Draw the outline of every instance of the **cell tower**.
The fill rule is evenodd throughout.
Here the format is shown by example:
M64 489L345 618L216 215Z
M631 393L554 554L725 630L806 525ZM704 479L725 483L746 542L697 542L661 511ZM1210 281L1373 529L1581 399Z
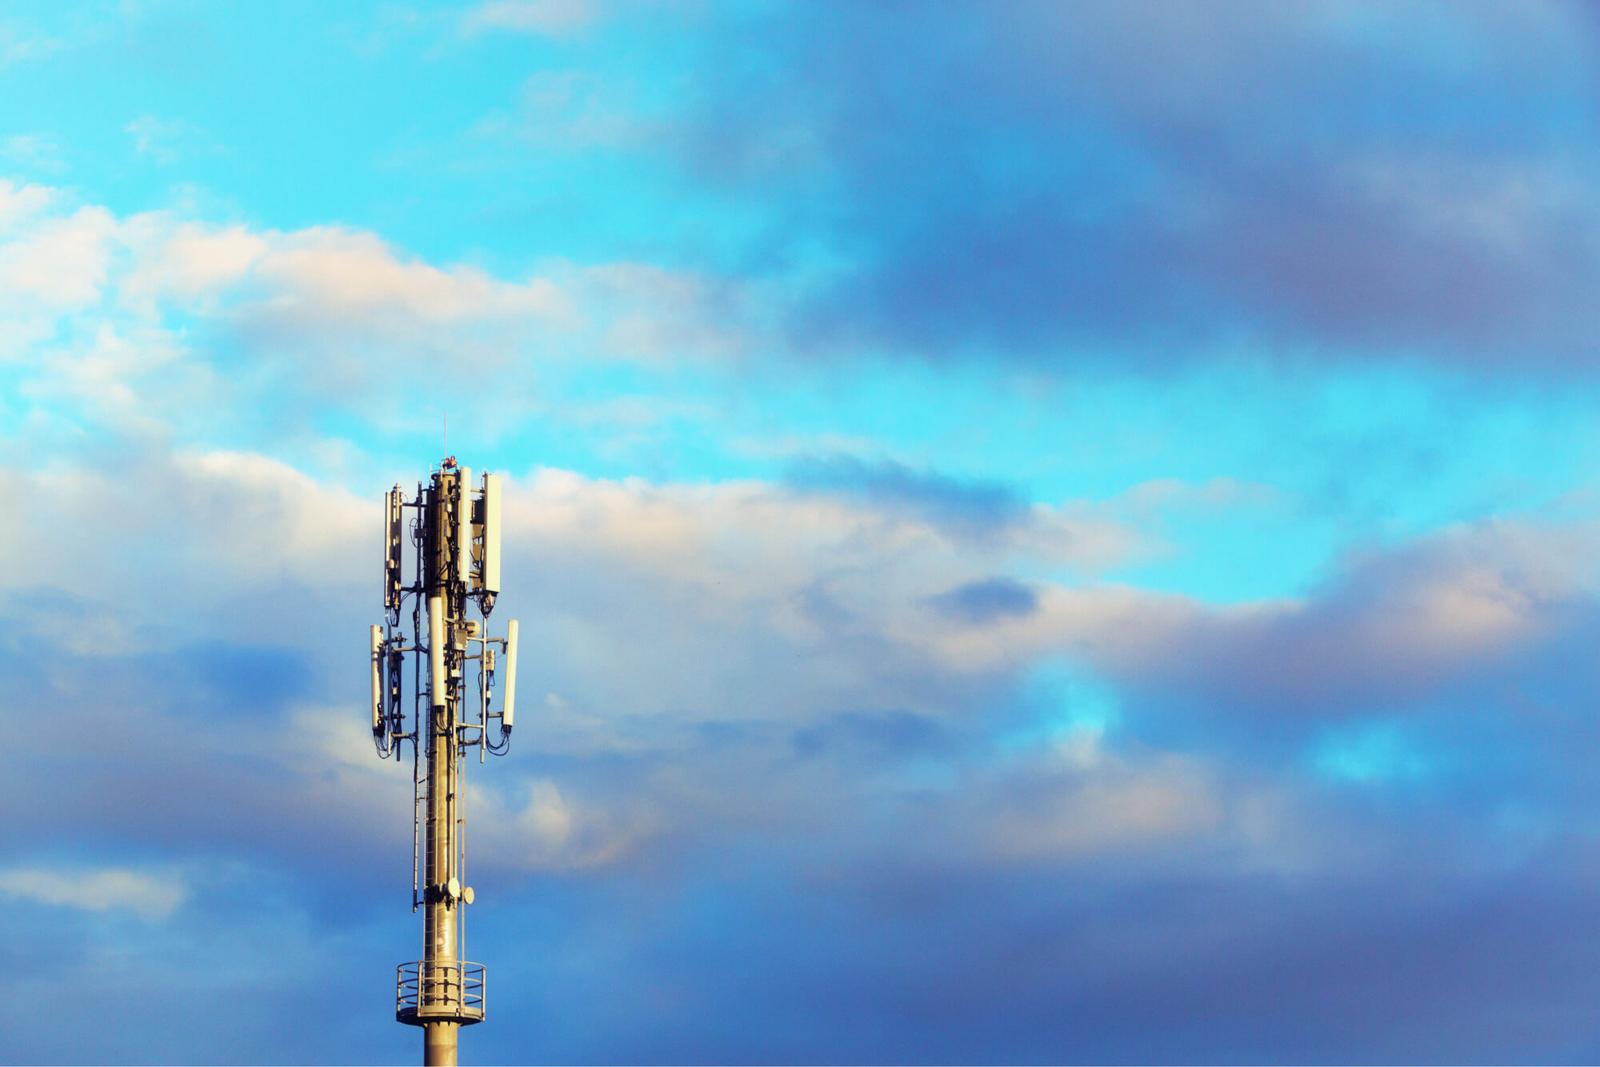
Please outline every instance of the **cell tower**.
M413 860L412 911L423 911L423 958L396 967L396 1019L424 1029L424 1064L456 1065L459 1028L485 1019L486 968L465 959L465 908L474 902L474 890L466 884L464 755L476 745L481 760L508 752L514 720L518 623L511 619L504 638L488 637L487 622L500 588L500 478L488 473L475 489L470 472L448 456L409 502L398 484L384 496L384 625L371 627L371 726L380 757L400 759L409 740L413 757ZM407 582L405 538L415 551ZM503 695L498 712L490 707L497 687ZM476 691L469 684L469 666L476 665ZM481 619L467 618L474 603Z

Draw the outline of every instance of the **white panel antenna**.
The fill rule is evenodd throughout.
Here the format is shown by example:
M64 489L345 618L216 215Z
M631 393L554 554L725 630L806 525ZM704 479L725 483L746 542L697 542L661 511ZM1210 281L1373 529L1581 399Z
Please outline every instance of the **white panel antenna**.
M371 679L371 702L372 730L375 735L382 734L384 727L384 715L385 695L382 675L384 664L384 640L382 626L372 625L370 629Z
M472 574L472 546L473 536L471 468L461 468L457 481L459 494L456 512L456 550L457 580L470 589Z
M494 598L500 591L500 543L501 479L499 475L486 473L484 477L482 522L483 538L481 589L486 595L483 599L483 610L486 615L492 610Z
M513 728L517 674L517 656L519 627L518 620L512 619L508 624L506 641L505 662L506 675L503 702L502 725L508 735Z
M443 598L431 595L428 599L428 639L430 690L433 708L441 709L446 706L449 690L448 680L444 667L444 654L448 638L444 632L443 613Z

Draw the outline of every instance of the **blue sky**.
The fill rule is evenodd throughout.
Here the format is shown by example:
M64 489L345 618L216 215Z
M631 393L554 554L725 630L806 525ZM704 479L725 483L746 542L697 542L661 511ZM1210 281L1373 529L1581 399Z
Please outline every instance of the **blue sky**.
M491 1019L462 1038L470 1062L1593 1062L1600 1054L1600 794L1591 771L1600 620L1599 21L1580 3L610 3L598 0L237 5L129 0L0 7L0 492L3 829L0 1029L16 1062L389 1062L413 1058L419 1035L392 1022L389 977L420 936L407 904L407 781L365 739L365 626L377 618L379 492L451 454L508 476L504 614L522 619L524 709L512 757L473 772L469 953L489 965Z

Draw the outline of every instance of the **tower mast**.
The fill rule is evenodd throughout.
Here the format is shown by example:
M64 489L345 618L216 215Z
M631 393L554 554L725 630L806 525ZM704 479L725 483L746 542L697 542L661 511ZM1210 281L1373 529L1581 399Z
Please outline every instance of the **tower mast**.
M410 502L398 485L385 496L385 627L372 626L372 728L379 755L400 757L405 741L411 741L413 760L413 910L423 911L423 958L397 967L397 1020L424 1029L424 1065L456 1065L460 1027L485 1019L486 969L464 958L465 908L474 902L474 890L465 884L464 753L470 748L500 756L508 750L514 715L517 621L510 621L506 638L489 638L486 623L499 590L499 478L488 473L475 493L470 472L449 456ZM415 511L408 528L414 552L413 582L404 581L405 511ZM501 709L490 708L499 659L505 664ZM411 657L410 714L405 710L407 656ZM403 625L405 600L411 599L410 630ZM474 665L477 685L469 688L468 677ZM475 605L482 621L468 616Z

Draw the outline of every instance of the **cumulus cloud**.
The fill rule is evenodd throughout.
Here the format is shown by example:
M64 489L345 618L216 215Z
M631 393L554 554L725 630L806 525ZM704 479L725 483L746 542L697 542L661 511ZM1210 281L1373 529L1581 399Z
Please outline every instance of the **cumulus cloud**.
M463 408L493 374L503 391L534 404L542 373L590 360L668 365L682 361L729 362L748 351L748 301L737 287L700 274L639 263L551 263L510 279L468 263L435 264L395 247L372 232L334 226L283 231L205 222L168 210L121 216L48 187L0 184L0 358L27 367L18 397L36 401L21 414L70 419L74 397L100 407L108 394L85 386L93 379L137 395L152 430L181 416L191 425L210 411L230 408L284 431L330 405L372 417L420 394ZM127 358L107 358L119 345Z
M595 706L639 711L698 706L740 719L811 715L847 707L954 706L988 663L962 679L969 666L943 660L926 635L924 598L1013 567L1069 566L1091 574L1107 562L1107 545L1137 540L1113 524L1075 514L1072 506L1019 505L1006 511L999 526L978 536L944 513L906 505L901 496L881 498L754 481L672 484L586 478L567 471L540 470L507 493L507 520L520 532L507 564L542 586L545 611L536 624L558 667L551 688ZM740 646L762 650L753 656L725 657L717 649Z
M665 811L652 811L669 805L667 796L639 797L629 810L614 810L601 801L577 801L553 779L519 777L515 792L505 789L473 788L469 804L482 832L474 835L492 857L491 864L522 871L568 871L602 867L617 863L673 820Z
M462 18L462 31L470 35L494 31L506 31L561 36L583 29L593 21L596 15L596 4L590 0L490 0L472 7Z
M973 624L983 624L1009 616L1025 616L1037 609L1038 597L1027 585L1008 579L996 577L966 583L932 598L930 602L943 612Z
M758 185L806 210L820 185L835 195L810 223L829 239L830 282L812 286L788 323L794 344L818 352L887 346L909 353L1059 367L1113 360L1158 369L1250 345L1272 355L1311 359L1425 356L1454 366L1593 370L1584 296L1600 275L1600 205L1584 177L1593 163L1551 117L1588 99L1591 33L1579 8L1557 5L1517 9L1400 4L1358 18L1339 5L1307 4L1266 12L1258 4L949 5L911 32L898 9L853 8L821 21L774 8L759 35L734 21L713 48L758 48L763 60L718 69L681 139L695 172L737 189ZM1458 101L1482 96L1496 107L1463 112ZM1437 47L1398 49L1394 42L1419 40Z
M5 233L20 223L42 211L55 197L54 191L46 187L35 185L19 185L10 179L0 179L0 233Z
M1357 713L1368 708L1404 706L1497 663L1506 663L1532 644L1548 640L1570 625L1594 598L1596 573L1586 562L1596 532L1586 525L1549 527L1498 521L1444 531L1412 545L1355 557L1326 588L1302 602L1190 616L1153 647L1130 652L1117 668L1126 676L1173 689L1195 688L1217 705L1281 716Z
M678 907L704 906L762 943L788 928L810 943L862 945L866 972L923 974L915 944L939 930L945 980L904 979L872 1015L893 1020L906 1003L963 1004L945 1037L1008 1049L992 1026L1047 979L1054 1000L1114 1004L1119 989L1172 988L1162 1019L1200 1041L1189 1013L1213 1014L1193 976L1214 971L1223 945L1239 995L1307 1024L1316 1007L1273 993L1284 967L1331 995L1367 987L1345 948L1284 955L1281 940L1301 923L1330 922L1376 952L1393 939L1383 911L1338 901L1353 880L1371 894L1417 824L1390 811L1344 811L1239 745L1189 751L1135 740L1164 709L1145 698L1190 690L1211 717L1340 716L1378 694L1398 700L1506 660L1507 651L1572 633L1567 609L1587 597L1593 531L1506 522L1473 526L1357 558L1303 600L1228 608L1106 584L997 578L1031 559L1031 541L953 536L934 515L896 497L803 489L785 482L655 483L538 469L508 485L506 614L523 615L526 699L513 760L470 771L474 885L496 908L561 913L574 900L625 892L641 920L609 942L615 910L572 916L586 951L610 943L642 974L684 944L718 964L670 967L687 989L709 996L731 962ZM118 579L140 595L103 605L117 625L65 642L97 605L50 612L50 586L6 589L0 656L14 682L4 712L42 724L0 758L20 804L0 840L11 853L109 842L183 861L225 857L264 877L346 901L405 884L410 766L372 756L362 712L360 588L370 585L371 506L337 485L267 456L211 449L141 457L115 498L161 552L141 551L148 574ZM63 545L90 573L51 563L41 574L90 596L98 559L128 535L93 518L103 484L58 463L51 472L15 472ZM1085 661L1111 680L1137 722L1093 727L1018 693L1018 680L1045 656ZM0 882L11 895L164 916L191 899L123 880L74 881L70 871L16 866ZM1506 885L1502 839L1447 820L1427 857L1423 912L1460 884ZM814 987L805 952L783 939L760 974L800 994ZM163 641L138 641L132 602L181 596L192 612L162 611ZM850 1048L906 1048L907 1029L887 1023ZM1468 954L1475 975L1487 956L1438 929L1428 952ZM1092 1030L1105 1048L1126 1047L1136 1030L1112 1019ZM1483 906L1486 927L1516 929L1504 909ZM814 899L832 911L787 913L785 901ZM1002 510L1003 525L1033 522L1031 507ZM88 782L41 756L66 751ZM1260 661L1283 663L1285 681L1261 680ZM978 997L999 981L1008 1009ZM756 892L737 879L776 870ZM1285 1031L1262 1048L1296 1047ZM108 803L143 789L140 806ZM36 536L13 522L0 538ZM186 788L149 791L151 777Z
M0 248L0 281L9 318L46 323L45 314L78 312L100 301L108 276L116 228L115 217L100 207L82 207L68 214L39 218L39 210L49 201L32 187L24 187L6 197L13 232ZM33 223L19 233L17 223Z
M945 660L924 624L928 598L1032 558L1034 540L1004 536L975 541L896 501L820 494L777 483L664 484L597 479L548 468L510 481L505 495L508 591L495 615L523 614L527 685L551 695L525 712L518 745L556 756L557 767L491 780L472 800L505 870L580 871L620 864L653 847L747 819L729 799L763 779L775 805L763 818L823 820L812 779L820 767L855 764L864 743L898 763L912 734L873 723L927 723L933 738L978 728L1017 660ZM397 840L402 825L383 816L405 793L404 770L369 758L355 660L363 619L350 597L371 581L374 506L278 460L247 452L144 449L98 469L62 458L43 469L6 472L33 508L0 524L0 539L39 570L11 576L2 617L15 624L12 659L42 640L79 659L74 669L52 655L18 700L20 712L56 707L61 734L42 739L110 760L90 794L75 800L32 775L26 749L12 753L45 825L80 835L114 832L130 841L218 849L243 820L281 863L298 828L317 827L360 853ZM1038 826L995 808L1006 850L1082 849L1170 832L1162 805L1170 790L1105 764L1069 803L1122 810L1089 837ZM212 797L200 810L175 796L111 815L91 794L136 789L135 778L157 773ZM347 673L348 705L307 698ZM214 715L229 727L196 739L186 723ZM1031 507L1005 517L1025 527L1039 518ZM921 749L945 759L955 750L935 742ZM1015 611L966 622L1004 623Z
M1007 526L1022 519L1028 507L1015 488L996 482L966 481L930 472L917 472L903 464L890 461L869 463L849 454L829 457L806 457L792 463L788 478L797 488L864 498L892 507L901 507L943 525L981 530Z
M27 867L0 868L0 893L49 905L92 911L127 910L144 919L155 920L169 917L184 901L189 893L182 881L170 875L158 875L129 869L113 868L66 871Z
M94 1036L159 1018L179 985L220 1005L216 1044L160 1046L172 1060L238 1057L242 1030L313 1012L341 1020L320 1048L382 1049L383 1012L328 1010L383 994L387 961L415 951L405 908L411 764L375 758L365 726L365 626L375 615L376 488L416 473L415 412L439 369L495 369L486 448L507 471L505 590L493 621L523 619L523 703L512 759L468 769L472 880L493 919L496 1002L544 1026L485 1028L484 1058L565 1060L1260 1059L1592 1058L1593 895L1592 654L1600 629L1592 501L1450 527L1338 556L1292 594L1225 605L1165 591L1141 569L1159 530L1301 507L1292 490L1164 442L1123 492L1099 457L1185 434L1155 417L1086 455L1032 464L1049 485L1094 485L1094 500L1034 495L973 425L960 461L936 437L874 440L876 409L838 416L856 361L894 352L1043 364L1134 349L1145 367L1260 340L1370 358L1398 345L1460 365L1499 360L1519 330L1536 362L1572 342L1572 300L1592 274L1587 164L1529 106L1574 84L1567 9L1446 8L1020 5L906 13L883 7L712 15L703 129L615 124L600 76L562 71L526 82L523 121L553 115L588 145L652 152L676 135L713 196L748 181L771 227L732 257L747 278L638 260L486 265L421 257L373 232L333 224L286 231L165 211L125 215L40 186L0 184L0 349L8 362L0 425L0 554L0 656L7 818L0 822L0 891L19 914L17 952L40 965L0 1001L0 1028L48 1043L49 1031L4 1023L48 1011L92 1014ZM715 438L773 352L831 356L782 365L816 406L755 446ZM638 467L569 430L652 432L677 419L719 477L602 475ZM582 36L584 5L493 3L439 17L486 52L521 47L490 32ZM111 1060L124 1050L68 1036L27 1059ZM926 381L921 362L875 380L881 387ZM1165 411L1193 394L1129 392ZM176 944L187 973L151 966Z
M312 331L344 328L352 324L399 331L420 324L460 325L479 318L548 317L563 311L558 292L548 283L536 281L525 285L498 282L477 269L462 267L443 270L416 260L404 260L373 234L329 229L311 229L284 236L257 264L256 278L267 294L257 313Z
M752 346L750 325L757 319L748 292L726 280L684 270L668 270L646 263L616 263L581 269L573 280L586 297L585 304L605 322L604 343L609 350L646 362L710 362L738 360L748 355Z
M173 604L186 601L192 609L223 602L254 586L293 581L306 589L351 583L378 535L359 500L345 491L321 484L283 463L255 454L218 451L183 453L137 447L110 463L93 465L60 459L36 470L14 473L16 488L35 503L26 513L13 511L0 526L0 535L40 569L14 572L0 585L12 589L29 587L46 573L51 586L98 601L117 601L146 618L171 618ZM129 557L150 560L147 567L127 567Z
M149 114L142 114L126 124L124 130L133 140L135 151L140 155L149 157L161 165L168 165L177 162L186 146L193 146L203 134L185 120L164 118Z
M59 39L49 35L31 23L15 19L0 20L0 68L46 58L62 47L63 42Z
M54 137L38 133L17 133L0 139L0 159L12 165L40 172L58 173L67 169L62 157L62 146Z
M1179 838L1202 836L1218 829L1228 817L1216 787L1200 762L1170 755L1135 761L1103 751L1097 730L1078 728L1054 743L1034 766L973 791L966 802L978 809L975 826L987 851L1006 860L1049 858L1057 861L1107 853L1145 849Z
M1214 728L1246 723L1268 734L1305 737L1322 722L1423 709L1485 677L1517 677L1527 657L1587 630L1596 605L1598 575L1590 564L1597 532L1590 523L1497 520L1451 528L1407 544L1351 555L1320 586L1303 597L1216 606L1180 596L1114 585L1034 585L1029 610L1004 610L1002 605L1023 605L1008 584L957 586L929 600L923 632L938 661L970 671L1016 669L1043 656L1068 653L1110 678L1152 718L1198 718Z
M712 719L814 723L842 711L881 708L960 718L1038 659L1067 654L1147 698L1191 704L1205 715L1302 724L1410 706L1480 672L1558 640L1585 617L1596 579L1586 564L1595 536L1589 525L1501 521L1457 528L1413 543L1353 557L1305 597L1221 606L1099 579L1110 525L1077 518L1077 505L1027 505L1007 492L894 471L889 489L858 492L770 482L674 483L589 478L569 471L541 469L510 480L506 495L508 589L500 613L522 615L531 643L545 650L534 685L562 695L565 711L582 716L683 714ZM297 626L296 589L319 599L364 585L376 534L363 500L284 463L253 453L139 448L106 467L66 462L6 474L35 506L0 522L0 541L53 577L46 584L91 605L117 604L121 641L148 641L176 598L209 613L257 596L256 619ZM224 611L209 635L237 639L253 632L249 622ZM1078 580L1009 577L1040 574L1066 562ZM37 575L18 572L8 584L17 594L40 586ZM142 571L120 565L130 552L159 562ZM521 607L523 584L539 589L537 613Z
M580 158L589 153L620 153L648 151L660 143L671 123L670 117L658 113L662 105L641 100L622 83L582 69L541 70L527 77L515 101L482 115L468 130L468 144L474 150L486 150L487 159L524 151L540 159ZM624 284L652 284L651 264L622 264L618 280ZM667 277L668 289L685 288Z
M135 241L144 248L125 285L126 291L132 299L153 301L168 299L203 308L242 279L268 253L269 238L242 226L210 227L186 220L171 224L164 218L144 218L134 224Z

